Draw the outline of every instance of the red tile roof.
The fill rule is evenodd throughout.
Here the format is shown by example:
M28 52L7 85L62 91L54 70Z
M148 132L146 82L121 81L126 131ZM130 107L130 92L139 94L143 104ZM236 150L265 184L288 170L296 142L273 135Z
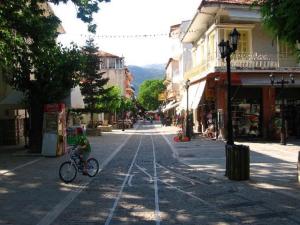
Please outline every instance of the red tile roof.
M243 5L252 5L254 1L255 0L202 0L199 7L200 9L203 5L214 4L226 4Z
M114 55L113 54L102 51L99 51L97 54L100 56L105 57L120 58L121 58L121 57Z

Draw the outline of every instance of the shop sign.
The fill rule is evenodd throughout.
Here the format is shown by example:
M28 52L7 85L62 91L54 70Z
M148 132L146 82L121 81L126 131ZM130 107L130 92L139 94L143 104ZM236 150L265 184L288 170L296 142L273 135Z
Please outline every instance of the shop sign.
M207 100L213 100L215 98L214 93L214 89L210 88L207 88L205 91L205 96Z
M53 104L48 104L44 105L44 112L59 112L63 111L64 107L65 109L65 104L63 103L57 103Z

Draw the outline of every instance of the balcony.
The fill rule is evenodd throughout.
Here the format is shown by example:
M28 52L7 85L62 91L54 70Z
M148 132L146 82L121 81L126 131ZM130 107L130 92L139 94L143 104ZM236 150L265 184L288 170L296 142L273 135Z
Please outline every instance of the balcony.
M185 79L191 79L191 78L209 71L215 67L218 66L218 62L216 58L212 55L209 55L207 59L201 61L198 65L194 67L190 70L185 73L184 76Z
M297 62L296 58L292 56L285 54L275 54L257 53L257 52L252 54L248 53L236 53L231 56L231 64L232 70L241 71L267 71L271 70L286 71L291 71L300 70L300 66ZM226 70L226 61L212 57L208 57L208 60L204 60L199 64L184 74L185 79L190 79L196 76L200 76L201 79L207 74L211 72L220 72Z

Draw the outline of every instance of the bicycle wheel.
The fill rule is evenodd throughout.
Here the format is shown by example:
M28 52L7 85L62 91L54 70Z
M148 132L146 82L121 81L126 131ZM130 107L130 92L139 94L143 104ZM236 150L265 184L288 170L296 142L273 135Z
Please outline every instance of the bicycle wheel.
M87 172L89 177L93 177L98 173L99 169L99 165L98 161L94 158L91 158L87 160Z
M70 183L71 182L75 179L77 174L77 170L74 164L73 164L69 161L65 161L67 162L62 163L59 169L59 173L60 179L66 183Z

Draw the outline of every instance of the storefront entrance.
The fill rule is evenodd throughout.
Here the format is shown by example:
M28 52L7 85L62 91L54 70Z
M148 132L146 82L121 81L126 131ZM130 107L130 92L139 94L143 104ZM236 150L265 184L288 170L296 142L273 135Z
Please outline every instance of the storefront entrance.
M261 137L262 135L262 92L261 88L257 88L245 87L238 86L233 88L232 103L232 117L233 129L234 137L239 138Z
M280 133L281 123L281 98L282 94L284 95L284 105L286 124L287 133L287 137L293 137L300 138L300 88L285 88L282 92L282 88L276 88L276 93L275 112L274 125L276 129L277 132Z

